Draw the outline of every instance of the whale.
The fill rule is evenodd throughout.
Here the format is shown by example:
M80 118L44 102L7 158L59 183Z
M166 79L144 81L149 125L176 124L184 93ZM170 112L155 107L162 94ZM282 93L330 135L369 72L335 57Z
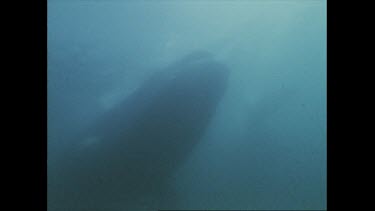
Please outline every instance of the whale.
M50 196L51 200L50 210L135 210L155 210L155 207L145 205L144 198L150 196L162 195L173 179L173 174L186 160L202 138L207 130L227 89L230 73L230 69L207 51L195 51L163 68L159 68L132 93L95 120L88 128L83 131L63 158L57 180Z

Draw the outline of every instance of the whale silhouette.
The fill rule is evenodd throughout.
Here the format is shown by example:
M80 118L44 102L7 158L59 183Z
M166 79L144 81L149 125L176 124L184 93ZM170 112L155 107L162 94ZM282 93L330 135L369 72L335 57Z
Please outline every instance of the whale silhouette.
M67 152L61 165L60 184L56 193L51 197L55 199L55 207L64 207L69 210L99 210L101 202L121 203L122 209L154 210L140 205L130 205L146 195L161 194L161 190L166 187L176 169L188 158L190 153L204 134L227 87L229 71L225 65L215 60L209 52L197 51L188 55L165 68L159 70L148 79L133 93L104 114L85 131L69 152ZM117 210L108 206L103 210Z

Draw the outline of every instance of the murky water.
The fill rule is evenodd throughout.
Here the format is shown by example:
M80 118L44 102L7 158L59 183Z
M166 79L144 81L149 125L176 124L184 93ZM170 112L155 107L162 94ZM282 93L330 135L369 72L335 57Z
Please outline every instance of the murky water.
M99 211L182 209L326 209L326 0L210 1L191 0L171 1L149 1L49 0L48 7L48 211ZM229 71L224 80L219 78L221 68ZM197 76L193 71L202 71Z

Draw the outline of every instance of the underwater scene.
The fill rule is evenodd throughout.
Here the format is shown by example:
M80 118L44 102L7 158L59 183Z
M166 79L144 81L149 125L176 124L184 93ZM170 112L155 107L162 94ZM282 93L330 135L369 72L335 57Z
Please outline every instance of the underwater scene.
M48 211L134 211L185 210L325 210L327 205L326 120L327 9L326 0L72 0L47 0L48 84L48 154L47 167Z

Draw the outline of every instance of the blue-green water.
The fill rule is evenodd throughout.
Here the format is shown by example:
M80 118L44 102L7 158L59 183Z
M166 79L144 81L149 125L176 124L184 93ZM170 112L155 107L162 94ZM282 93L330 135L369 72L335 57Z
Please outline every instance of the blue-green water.
M326 0L205 1L193 0L130 1L48 0L48 211L70 210L75 211L100 211L176 209L285 209L326 209ZM162 205L158 204L159 196L153 191L133 201L107 200L109 192L103 191L103 196L91 200L88 196L77 199L70 194L63 194L65 188L79 195L81 186L72 188L62 172L66 156L80 141L83 148L100 143L99 148L107 143L94 137L86 139L77 139L78 135L101 116L111 112L116 105L136 91L150 75L196 50L203 50L211 53L219 61L231 70L226 90L210 122L198 143L167 179L168 189L173 189L172 194L167 194ZM157 141L144 147L155 148ZM119 194L127 195L128 191L124 188Z

